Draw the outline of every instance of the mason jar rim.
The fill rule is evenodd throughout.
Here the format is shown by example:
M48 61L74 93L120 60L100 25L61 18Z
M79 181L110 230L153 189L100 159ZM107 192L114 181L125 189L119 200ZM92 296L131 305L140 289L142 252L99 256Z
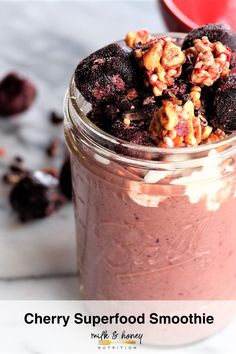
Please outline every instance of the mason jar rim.
M140 163L156 164L163 162L156 159L152 159L152 155L160 156L167 162L180 164L180 162L189 161L194 159L196 164L197 160L208 157L210 151L214 150L219 152L218 156L222 158L232 156L232 148L236 154L236 131L225 138L216 142L190 147L172 147L164 148L149 146L145 146L131 143L116 137L104 131L94 124L87 116L82 107L81 100L85 103L88 103L76 87L73 74L71 79L69 88L66 95L64 103L64 112L69 118L71 126L73 126L73 134L80 133L81 128L92 141L102 149L107 149L107 146L118 146L123 148L130 152L122 156L121 152L116 152L115 149L109 149L110 153L118 155L119 159L124 161L132 159L135 165L139 159ZM182 40L186 34L182 33L172 33L160 34L156 34L160 36L166 35ZM68 102L71 102L75 115L70 113L68 106ZM139 153L143 153L147 158L141 158L133 157ZM167 160L171 155L172 157L170 161ZM116 43L121 43L125 41L119 41ZM177 158L175 162L174 156Z

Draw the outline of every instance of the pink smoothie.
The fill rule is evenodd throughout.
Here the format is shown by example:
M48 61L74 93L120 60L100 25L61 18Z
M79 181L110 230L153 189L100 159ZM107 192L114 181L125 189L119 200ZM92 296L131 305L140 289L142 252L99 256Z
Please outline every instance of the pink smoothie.
M186 188L180 180L175 180L168 184L142 179L136 174L116 163L100 158L91 158L85 152L80 155L71 155L78 245L78 259L81 278L81 290L86 299L154 300L221 300L236 299L236 217L235 177L227 180L218 176L199 184L194 180Z

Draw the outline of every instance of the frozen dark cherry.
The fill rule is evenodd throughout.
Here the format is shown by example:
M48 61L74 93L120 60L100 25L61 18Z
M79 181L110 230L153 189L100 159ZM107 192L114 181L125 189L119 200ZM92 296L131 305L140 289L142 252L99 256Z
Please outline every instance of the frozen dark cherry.
M99 103L110 102L116 98L117 94L124 94L128 89L137 85L138 71L138 67L134 60L134 56L131 50L118 44L111 44L97 51L86 58L77 66L75 73L75 82L77 87L87 101L98 104Z
M64 118L63 115L61 115L54 111L52 111L50 115L50 122L55 125L59 125L63 123Z
M193 46L193 43L195 39L202 38L203 36L207 36L210 42L214 42L219 41L223 44L228 46L229 47L234 51L236 51L236 35L233 31L228 28L223 24L208 24L203 26L202 26L195 29L188 33L184 40L182 48L186 49Z
M48 216L54 212L61 207L65 200L64 198L58 190L58 179L49 174L45 173L41 171L34 171L23 178L14 186L11 192L9 197L11 206L15 211L18 215L21 221L26 221L34 219L42 218Z
M70 160L68 157L64 162L61 169L60 174L59 180L60 188L61 192L66 196L66 198L70 200L72 197L72 184L71 171L71 167Z
M130 125L125 124L123 121L118 120L114 122L111 127L111 134L120 139L127 141L131 141L135 134L139 131L139 127L138 126Z
M220 128L226 131L236 131L236 118L235 114L236 110L236 74L232 74L223 81L221 83L216 91L214 102L214 112L213 119L212 123L215 127Z
M33 83L27 79L22 77L16 73L9 73L0 83L0 116L9 116L17 114L22 112L28 109L32 104L36 96L36 89Z

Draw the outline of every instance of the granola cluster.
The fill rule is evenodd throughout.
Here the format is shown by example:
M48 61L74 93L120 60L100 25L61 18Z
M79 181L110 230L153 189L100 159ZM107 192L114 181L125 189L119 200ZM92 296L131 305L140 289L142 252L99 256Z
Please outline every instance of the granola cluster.
M147 29L142 29L142 30L135 32L128 32L126 35L125 41L127 46L131 48L135 48L137 45L141 44L145 44L152 40L154 38Z
M164 102L162 107L154 113L149 129L153 140L155 140L159 147L172 147L195 146L200 145L198 144L219 140L224 137L223 131L213 132L213 128L209 126L204 117L200 114L195 115L194 103L190 100L183 104L179 101L173 102L169 100Z
M221 25L207 25L194 30L181 42L167 36L153 36L146 28L136 32L128 32L125 39L125 44L110 45L92 54L79 64L75 72L75 81L78 88L84 96L92 105L92 109L89 113L89 118L102 129L114 136L131 143L168 148L179 147L189 147L218 141L225 138L228 134L236 129L236 121L234 113L236 109L236 76L231 71L236 65L236 34Z
M194 39L194 46L189 48L184 51L187 58L190 63L193 63L193 67L192 72L190 78L191 83L201 85L210 86L214 85L212 84L221 77L225 77L229 75L230 67L230 60L232 52L231 50L218 41L213 43L210 42L206 36L205 36L200 39Z
M154 96L161 96L164 90L168 87L174 84L174 80L181 75L182 70L182 66L185 61L185 55L181 48L176 45L170 37L164 37L162 38L156 38L134 48L134 53L137 60L140 64L141 68L145 71L145 82L146 86L151 86Z

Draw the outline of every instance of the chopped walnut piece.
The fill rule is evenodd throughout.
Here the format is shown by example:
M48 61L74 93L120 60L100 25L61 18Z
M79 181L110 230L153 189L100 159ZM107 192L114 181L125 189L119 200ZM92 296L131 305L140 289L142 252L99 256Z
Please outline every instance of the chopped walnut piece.
M208 138L212 131L211 126L202 126L202 117L199 115L195 117L194 104L190 99L184 105L177 101L168 100L163 102L163 106L157 111L155 111L149 129L152 139L156 142L159 147L169 147L192 146L196 146L202 143L204 139Z
M142 29L142 30L135 32L128 32L126 35L125 41L127 46L131 48L133 48L138 44L144 44L146 43L153 38L147 29Z
M50 157L56 157L58 153L60 144L60 140L56 138L55 138L51 140L49 145L47 146L46 150L46 154Z
M204 140L208 139L210 135L212 132L213 128L207 125L208 126L202 127L202 140Z
M125 118L124 117L123 122L126 126L129 126L131 122L129 118Z
M168 41L167 41L165 45L163 50L163 54L161 62L164 68L172 68L172 70L174 70L185 62L185 56L184 54L178 46L172 42Z
M203 140L202 144L203 143L211 143L219 141L225 138L226 136L225 132L223 130L219 129L216 130L210 133L207 139Z
M186 56L189 61L194 63L192 72L191 73L190 81L194 84L202 85L207 86L212 86L215 81L221 77L228 76L230 69L230 61L232 53L231 49L225 46L220 42L211 43L206 36L205 36L200 39L194 39L194 47L191 47L184 51Z
M151 86L153 91L154 96L161 96L163 92L168 87L174 84L174 79L180 76L182 70L182 66L185 61L185 54L181 50L181 48L176 45L171 38L167 37L161 38L155 38L148 43L138 47L134 51L135 55L141 66L145 71L146 86Z
M3 183L9 185L13 185L19 182L22 177L21 175L11 174L4 174L2 177L2 179Z
M200 109L201 105L201 99L200 101L201 93L201 87L199 86L194 86L191 88L190 97L194 105L195 109Z
M50 167L44 167L46 168L42 168L41 171L48 174L52 175L53 177L58 178L58 172L56 168Z

